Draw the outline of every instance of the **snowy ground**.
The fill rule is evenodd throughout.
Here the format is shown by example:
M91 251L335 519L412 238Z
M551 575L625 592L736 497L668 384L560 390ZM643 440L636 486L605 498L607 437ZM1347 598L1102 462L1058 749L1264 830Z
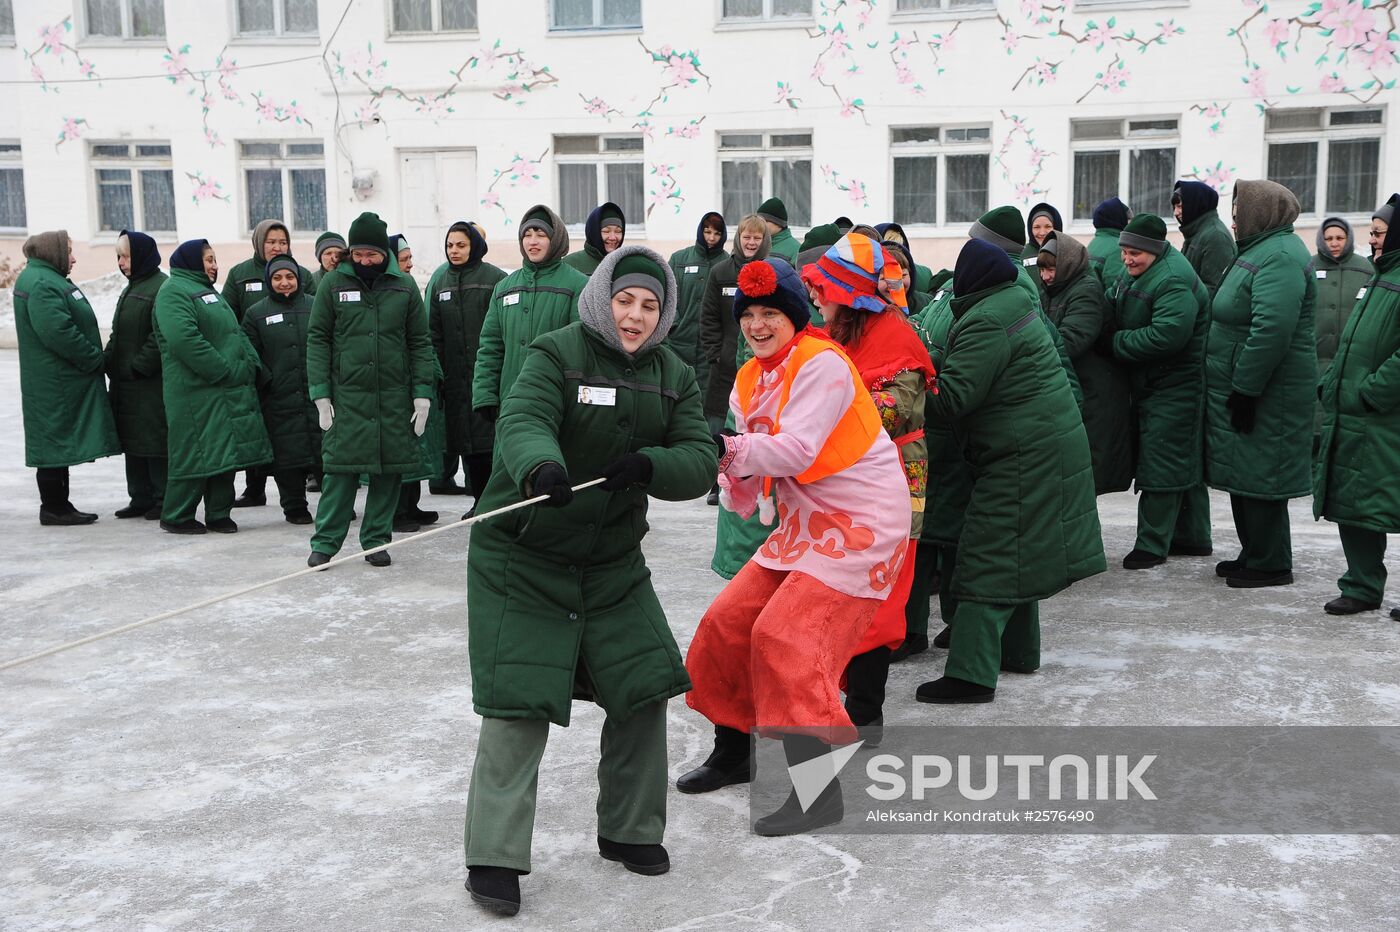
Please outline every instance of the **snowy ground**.
M461 929L504 924L473 907L462 887L461 827L478 719L471 712L464 611L464 535L455 532L395 551L392 569L353 564L0 674L0 928ZM1399 921L1400 858L1393 838L1361 836L836 836L765 839L749 834L744 790L670 799L668 839L674 870L661 878L637 877L596 856L592 810L600 714L580 705L571 729L554 729L541 773L534 874L524 879L520 928L1173 928L1394 928ZM1100 500L1112 570L1044 605L1045 665L1036 676L1005 678L992 706L938 708L913 702L914 687L942 672L939 650L894 668L886 714L890 724L1394 724L1400 720L1400 627L1380 612L1337 620L1321 613L1342 564L1334 527L1313 523L1304 501L1293 508L1297 585L1255 592L1229 590L1212 574L1212 559L1176 559L1162 569L1131 574L1115 567L1132 542L1133 498L1122 494ZM119 458L73 470L73 502L104 517L88 529L40 528L32 472L23 468L16 353L0 353L0 518L9 556L0 566L0 660L16 657L301 567L308 549L308 530L283 523L276 507L236 511L240 534L183 539L110 514L126 502ZM654 505L646 553L682 649L721 582L707 570L714 511L699 503ZM707 753L711 729L679 701L671 703L670 761L676 776ZM1226 503L1215 502L1218 552L1235 555ZM465 500L425 497L425 506L458 515Z

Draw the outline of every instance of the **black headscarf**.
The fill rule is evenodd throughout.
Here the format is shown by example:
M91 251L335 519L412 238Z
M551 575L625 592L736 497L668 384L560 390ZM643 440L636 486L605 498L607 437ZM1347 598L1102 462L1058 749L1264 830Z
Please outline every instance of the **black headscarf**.
M485 239L470 221L457 221L450 226L444 239L444 251L446 255L446 237L454 232L461 232L468 238L470 245L470 253L466 262L459 267L468 270L474 268L481 263L488 251L488 245ZM448 262L452 264L449 257Z
M181 269L204 274L203 251L210 246L207 239L196 239L183 242L171 255L169 264L172 269Z
M119 235L128 239L130 258L130 272L127 279L134 282L145 278L159 270L161 257L155 240L144 232L124 230ZM202 270L202 253L201 255L200 269Z

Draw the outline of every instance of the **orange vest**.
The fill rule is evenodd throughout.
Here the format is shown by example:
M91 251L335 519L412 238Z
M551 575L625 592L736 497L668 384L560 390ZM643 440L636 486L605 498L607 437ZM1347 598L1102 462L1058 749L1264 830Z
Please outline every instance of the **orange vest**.
M802 365L820 352L833 350L849 368L855 390L853 400L824 443L813 464L796 478L801 483L811 483L835 474L854 465L869 451L883 429L881 418L856 369L849 359L835 344L804 334L791 350L786 365L778 406L770 434L777 434L782 410L787 403L794 380ZM735 377L741 408L747 419L761 369L759 361L754 357L742 366Z

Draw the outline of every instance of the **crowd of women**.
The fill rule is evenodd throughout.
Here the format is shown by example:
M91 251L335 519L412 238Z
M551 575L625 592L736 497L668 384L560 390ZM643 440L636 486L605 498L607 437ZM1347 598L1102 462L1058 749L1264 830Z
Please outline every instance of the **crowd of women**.
M545 503L473 525L466 567L473 703L483 719L468 803L465 847L472 897L503 913L520 908L519 875L529 872L536 787L549 724L568 725L573 699L590 698L604 708L597 838L600 855L642 875L666 872L666 701L680 694L716 727L710 756L675 782L685 794L751 781L756 738L780 738L791 766L862 736L879 741L889 664L936 646L949 650L943 676L916 689L923 703L992 702L1001 672L1029 674L1040 666L1039 602L1106 567L1095 495L1137 489L1137 537L1121 565L1136 571L1213 552L1209 487L1228 493L1241 552L1215 570L1234 589L1293 582L1288 500L1312 494L1315 514L1338 524L1347 566L1327 613L1354 614L1381 606L1386 535L1400 526L1400 235L1391 231L1398 194L1375 211L1368 232L1371 260L1358 256L1345 218L1324 219L1313 256L1293 230L1299 201L1272 181L1238 182L1227 228L1213 188L1184 180L1171 198L1184 246L1169 244L1166 220L1111 199L1096 207L1088 245L1067 234L1053 205L994 208L974 223L951 271L916 264L902 227L834 221L795 239L775 198L733 224L714 211L700 217L694 244L666 258L626 240L624 211L607 202L590 215L577 253L560 216L539 204L516 227L521 268L508 274L484 261L488 244L479 225L453 223L425 294L412 282L412 248L370 212L317 241L314 273L292 259L287 226L269 219L253 230L253 252L216 291L218 260L205 240L181 243L164 274L151 237L123 231L116 258L127 279L105 349L90 305L69 278L72 245L62 231L31 236L15 294L28 465L37 469L43 525L83 525L97 519L69 502L68 466L123 452L130 500L117 517L155 519L170 533L236 532L232 507L263 504L270 474L288 522L315 525L308 564L324 565L341 547L366 484L359 540L367 550L438 516L419 508L421 483L454 493L459 463L482 513L531 496ZM719 508L712 568L729 581L702 618L683 660L641 554L649 498L687 501L707 494ZM806 807L794 795L752 826L759 835L795 834L842 820L839 781ZM945 628L927 637L934 595ZM248 471L243 498L234 500L235 471ZM313 518L306 491L321 492Z

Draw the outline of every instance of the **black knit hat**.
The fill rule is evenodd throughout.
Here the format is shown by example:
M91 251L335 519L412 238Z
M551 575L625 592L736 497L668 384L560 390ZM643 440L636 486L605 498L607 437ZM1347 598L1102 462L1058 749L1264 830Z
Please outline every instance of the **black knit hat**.
M1119 246L1145 251L1155 256L1161 256L1166 250L1168 244L1166 240L1167 230L1165 223L1161 218L1149 213L1139 213L1132 218L1119 236Z
M665 284L666 280L665 271L645 254L633 253L626 256L613 267L611 294L615 296L618 292L630 287L640 287L650 291L663 303L666 295Z
M358 216L350 225L347 239L350 248L375 248L386 256L390 255L390 247L386 223L374 212L365 212Z
M788 212L782 200L776 197L771 197L760 204L756 212L758 216L766 221L774 223L783 228L788 227Z

